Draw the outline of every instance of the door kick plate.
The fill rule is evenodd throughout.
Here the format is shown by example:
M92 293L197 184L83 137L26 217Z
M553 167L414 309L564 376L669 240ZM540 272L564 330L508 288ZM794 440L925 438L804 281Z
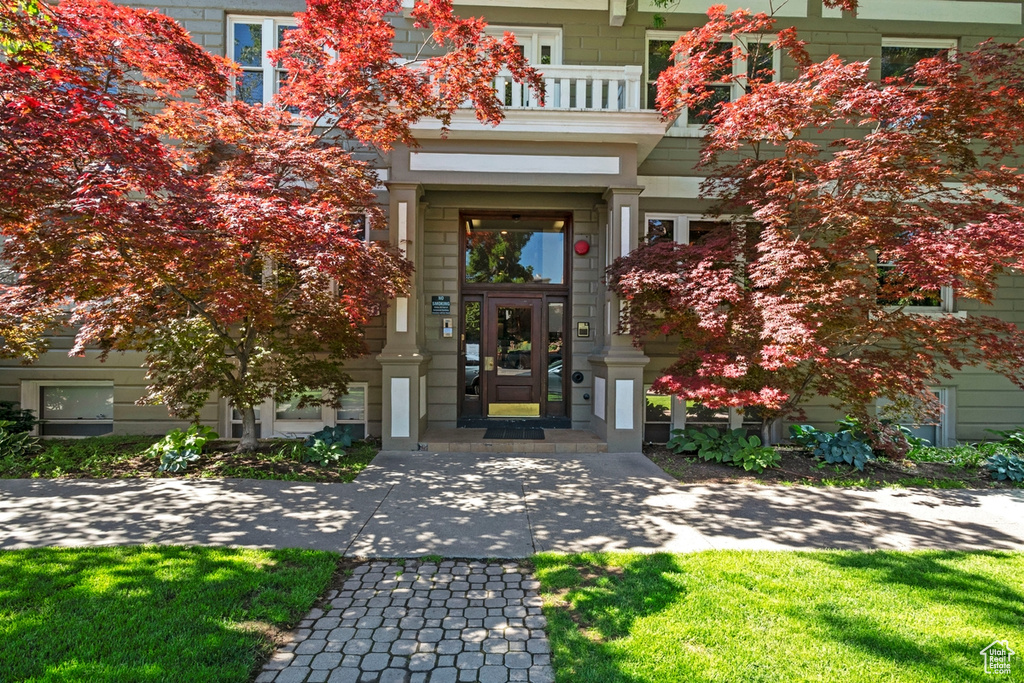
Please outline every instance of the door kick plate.
M488 407L488 417L539 417L540 407L540 403L491 403Z

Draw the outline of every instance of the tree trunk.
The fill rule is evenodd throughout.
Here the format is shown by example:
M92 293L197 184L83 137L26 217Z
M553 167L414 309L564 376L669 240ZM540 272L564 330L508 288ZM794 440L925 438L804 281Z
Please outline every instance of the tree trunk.
M256 450L258 446L257 429L255 410L253 406L248 406L243 408L239 409L242 417L242 434L235 452L250 452Z

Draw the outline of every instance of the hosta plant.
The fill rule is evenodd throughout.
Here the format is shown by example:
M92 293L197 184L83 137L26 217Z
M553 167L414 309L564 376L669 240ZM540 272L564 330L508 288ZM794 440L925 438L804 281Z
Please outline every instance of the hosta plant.
M198 460L203 448L208 441L220 437L213 429L207 426L197 425L191 425L187 430L173 429L146 451L146 455L162 458L159 471L172 472L178 472L186 470L188 465Z
M845 429L836 433L820 431L809 425L792 425L790 428L791 440L811 449L815 455L822 458L829 464L838 464L842 463L853 465L856 469L863 471L866 463L874 459L874 454L869 444L857 438L853 431Z
M325 428L309 436L304 443L307 450L303 456L304 462L311 462L323 467L336 463L344 457L347 453L346 449L352 445L351 435L347 427L335 426Z
M1014 454L1007 455L1003 454L996 454L989 458L985 464L985 468L988 469L994 479L998 481L1011 481L1016 483L1020 483L1024 482L1024 458Z
M38 439L25 431L21 431L17 423L10 420L0 420L0 457L17 457L31 454L39 449Z
M781 459L774 449L763 445L758 436L748 436L745 429L726 430L720 431L713 427L703 429L695 428L674 431L666 446L675 453L694 452L702 459L741 467L747 471L763 472L765 468L777 466Z

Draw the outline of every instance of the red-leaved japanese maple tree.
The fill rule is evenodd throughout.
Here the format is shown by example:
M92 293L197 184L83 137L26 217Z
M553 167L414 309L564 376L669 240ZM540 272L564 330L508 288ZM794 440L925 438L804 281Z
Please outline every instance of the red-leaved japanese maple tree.
M256 447L255 407L270 396L280 400L303 390L343 395L348 379L340 362L366 352L362 332L385 301L405 290L412 266L394 249L362 240L362 217L383 224L375 196L376 174L349 150L387 150L395 142L410 142L409 125L425 116L447 120L468 99L482 121L497 123L502 115L491 81L500 68L537 87L539 80L517 51L512 37L487 37L481 20L454 17L450 0L419 1L412 13L433 57L410 60L395 53L389 15L401 11L401 0L312 0L273 58L287 70L288 80L273 107L230 100L230 86L238 66L197 46L179 24L157 12L116 5L106 0L65 0L55 6L31 0L1 0L0 11L0 227L4 240L3 257L15 275L0 288L0 331L4 353L32 360L45 349L44 332L66 325L76 335L72 353L144 350L150 388L143 401L165 403L175 415L195 418L213 391L228 399L242 415L241 451Z
M639 343L653 333L679 336L679 355L654 388L712 406L757 406L764 417L765 434L771 421L801 414L800 403L817 394L871 423L877 445L898 453L905 446L895 432L874 420L870 408L879 396L893 400L897 410L923 418L937 409L930 387L964 366L986 366L1024 388L1024 335L1016 325L973 310L967 316L925 311L915 304L937 300L948 286L959 301L992 302L1002 279L1024 266L1024 175L1019 168L1024 140L1024 46L986 43L969 52L923 60L904 76L879 82L868 79L869 62L846 62L835 56L815 64L792 29L776 30L771 16L711 7L708 23L683 35L671 50L675 63L658 78L658 108L668 117L706 109L710 117L699 166L709 175L701 194L715 205L710 213L728 219L693 244L644 244L609 268L609 285L628 302L622 322ZM733 69L733 60L747 60L758 39L747 38L748 48L720 49L722 35L758 36L788 57L793 76L781 80L756 69ZM708 82L738 80L745 94L718 106Z

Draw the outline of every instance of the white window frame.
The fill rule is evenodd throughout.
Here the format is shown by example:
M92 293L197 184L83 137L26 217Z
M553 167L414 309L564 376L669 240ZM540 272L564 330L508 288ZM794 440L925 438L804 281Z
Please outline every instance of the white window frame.
M673 221L673 233L671 237L675 242L683 244L688 243L688 216L678 214L655 212L645 212L643 218L643 231L639 238L642 240L646 237L650 220Z
M945 50L949 50L948 55L950 60L955 60L958 47L958 40L954 38L910 38L893 36L889 37L883 36L881 40L881 48L891 47L898 48L923 48ZM879 69L881 69L881 56L879 59Z
M647 420L647 413L646 402L648 394L661 396L665 394L654 394L651 390L652 384L644 384L643 427L645 441L646 439L646 427L650 424L657 425L668 424L669 428L669 436L671 439L671 432L676 429L680 429L684 428L685 418L685 404L677 395L670 395L669 416L668 422L652 422ZM683 423L677 424L679 414L682 415ZM684 408L680 412L680 405Z
M225 51L228 58L233 59L234 53L234 34L235 26L241 24L262 24L262 44L265 48L262 55L260 67L243 66L243 71L252 72L262 72L263 80L263 103L268 105L272 103L277 90L277 74L282 71L267 57L267 52L277 48L277 31L279 27L294 28L298 26L294 17L286 16L228 14L226 24L226 43ZM233 78L229 92L229 99L234 100L235 83Z
M939 294L940 303L932 306L910 305L905 306L891 305L884 306L885 311L894 311L901 308L905 313L930 316L949 315L956 317L966 317L966 313L956 309L956 298L952 286L941 286ZM895 263L890 261L876 262L876 274L878 267L895 267Z
M650 41L677 41L682 34L674 31L651 30L646 32L645 39L644 72L643 89L646 98L647 86L652 81L650 71ZM667 130L665 135L671 137L704 137L706 124L688 123L688 109L684 108L677 119ZM739 34L735 37L727 34L721 36L719 42L727 42L745 47L750 39L760 39L767 43L773 42L777 36L773 34ZM773 49L772 64L774 82L779 82L781 78L781 52L777 49ZM731 86L730 101L734 101L744 93L744 81L732 81ZM747 60L735 60L733 64L733 75L742 76L747 72ZM646 109L655 109L653 102L645 102Z
M332 409L334 412L335 425L340 426L361 424L363 428L364 439L369 436L368 425L369 409L368 411L369 397L369 382L349 382L348 388L357 387L362 388L363 392L363 418L361 421L357 420L341 420L337 419L337 409Z
M647 233L648 221L653 220L673 221L673 240L680 244L689 244L690 230L690 221L700 221L730 223L734 221L739 217L733 215L709 216L702 214L687 213L683 214L660 212L644 212L643 219L643 232L640 236L641 240Z
M956 388L951 386L928 387L937 397L942 407L942 411L939 418L936 443L930 444L935 447L947 447L956 443L955 427L956 423ZM884 398L878 398L875 403L876 414L883 408L891 402ZM911 427L915 424L901 421L894 424Z
M278 406L276 401L269 401L271 409L264 421L268 426L267 432L270 438L293 438L306 436L334 424L334 409L326 405L320 405L320 418L286 419L277 418L277 410Z
M21 409L32 410L38 421L56 424L110 424L112 430L107 434L112 434L114 426L114 407L109 419L53 420L43 420L41 413L41 389L48 386L71 387L110 387L112 395L115 387L113 380L23 380L21 384ZM31 430L31 434L45 438L77 439L86 438L94 435L48 435L44 436L40 434L40 424L35 424Z
M507 32L514 34L517 44L524 46L524 55L531 65L542 70L543 65L541 61L542 47L550 47L551 55L551 66L562 65L563 40L561 28L555 27L522 26L506 25L496 25L490 24L485 30L485 35L500 38Z
M371 239L372 222L368 211L354 211L347 214L351 216L362 216L364 224L364 228L362 238L364 245L369 246Z
M349 387L362 387L364 392L363 421L337 419L337 409L326 404L320 407L321 413L320 418L289 420L277 419L277 404L272 399L265 401L258 406L260 410L259 431L259 438L298 438L307 436L326 427L350 424L362 424L364 428L364 435L369 437L369 382L350 382ZM241 424L240 420L233 419L233 409L228 399L223 400L225 433L230 439L233 432L232 425Z
M239 438L233 436L233 429L234 425L242 425L242 419L234 419L233 414L234 408L228 400L224 399L223 403L225 420L222 435L226 438ZM262 428L264 417L267 414L268 404L273 407L272 402L264 402L255 407L260 411L260 415L257 419L256 423L257 427L257 438L264 438Z

